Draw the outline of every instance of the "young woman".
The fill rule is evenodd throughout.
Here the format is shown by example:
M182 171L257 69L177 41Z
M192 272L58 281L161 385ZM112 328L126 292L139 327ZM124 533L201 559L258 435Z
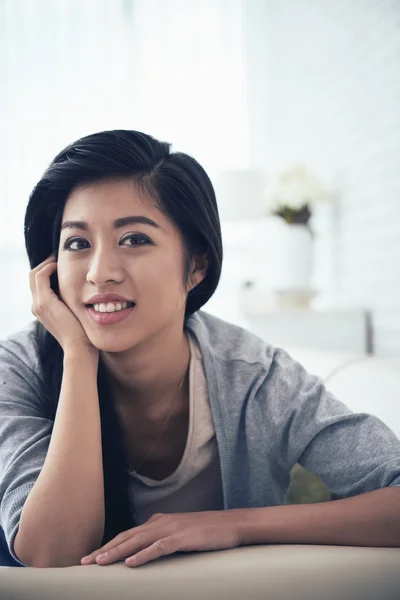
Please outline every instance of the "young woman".
M289 543L388 546L400 546L400 441L390 429L374 416L353 413L326 390L320 378L309 374L282 350L274 348L249 332L199 311L217 288L222 260L220 223L212 184L201 166L188 155L170 152L170 146L136 131L111 131L90 135L70 145L55 158L31 194L25 221L26 246L32 270L30 276L35 322L0 345L0 523L14 564L44 567L124 561L133 567L177 551L199 551L231 548L242 544ZM298 462L321 477L331 491L343 499L320 504L284 505L292 468Z

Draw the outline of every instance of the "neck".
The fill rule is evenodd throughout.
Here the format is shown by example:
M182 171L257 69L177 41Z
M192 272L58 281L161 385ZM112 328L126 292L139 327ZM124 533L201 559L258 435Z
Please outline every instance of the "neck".
M102 359L109 377L109 383L114 403L119 408L128 410L131 408L142 415L146 415L151 419L157 419L159 415L165 408L165 398L176 393L181 382L187 371L190 359L190 348L187 335L184 331L181 323L179 326L175 326L161 332L154 338L123 353L102 353Z

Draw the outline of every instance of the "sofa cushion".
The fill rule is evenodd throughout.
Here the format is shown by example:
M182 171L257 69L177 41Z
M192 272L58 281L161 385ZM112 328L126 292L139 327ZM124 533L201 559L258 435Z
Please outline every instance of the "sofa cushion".
M291 470L291 482L286 497L286 504L299 504L323 502L330 501L332 498L332 494L322 480L316 475L310 472L297 463Z

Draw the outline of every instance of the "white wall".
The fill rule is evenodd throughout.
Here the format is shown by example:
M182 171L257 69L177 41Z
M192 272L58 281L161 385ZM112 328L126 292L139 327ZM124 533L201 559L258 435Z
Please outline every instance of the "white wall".
M233 118L218 130L231 132L227 142L229 150L215 143L215 134L202 136L210 140L214 154L242 164L248 156L248 164L269 172L300 159L336 186L338 192L334 223L335 242L330 256L328 243L319 242L317 282L323 286L325 304L367 308L373 311L375 352L382 355L400 354L400 11L400 0L242 0L243 36L238 35L225 8L220 21L235 42L229 60L232 66L223 85L234 91L229 97L237 97L239 88L244 92L239 104L248 107L247 121L245 108L228 113ZM25 199L40 163L35 158L36 148L22 142L14 127L12 136L3 144L1 177L4 203L22 202L9 218L0 214L0 285L2 293L12 299L0 314L0 337L19 328L29 316L30 294L26 287L20 289L20 281L27 282L28 269L22 248L22 219ZM20 104L34 92L35 115L44 92L33 85L29 77L15 79L10 64L1 63L12 80L21 83L22 94L17 94ZM232 86L232 73L237 73L242 41L247 49L242 66L247 79L245 84ZM23 121L18 131L30 132L36 140L37 118L32 121L31 111L22 111ZM13 115L13 125L18 119L14 103L2 100L0 116ZM54 109L48 126L67 127ZM5 39L16 40L21 60L25 57L17 35ZM132 55L125 53L125 63L119 68L129 70ZM15 182L14 194L3 193L10 181ZM110 112L105 128L114 125L114 117ZM49 160L59 147L57 142L54 150L46 152ZM248 145L242 132L249 126ZM127 94L124 107L130 106L131 97ZM226 314L226 299L221 297L221 304ZM199 119L202 128L207 126L207 119ZM221 65L227 64L226 57L221 55ZM36 61L41 74L43 61ZM114 26L121 21L116 14ZM103 128L92 124L90 130ZM195 132L191 131L190 138L196 139ZM53 66L53 56L47 58ZM190 116L190 123L198 118Z
M334 255L331 278L335 285L330 301L337 305L364 307L372 311L374 348L378 355L400 355L400 2L396 0L336 0L332 2L317 0L248 0L247 5L247 48L250 65L248 77L248 98L250 105L253 162L272 171L300 159L331 181L337 190Z
M248 142L241 39L242 25L242 7L241 0L95 0L0 0L0 292L0 339L20 329L32 318L28 262L24 250L23 221L29 194L51 160L66 145L84 135L105 129L126 128L137 129L172 142L174 150L182 150L196 157L210 173L217 168L242 166L248 159Z

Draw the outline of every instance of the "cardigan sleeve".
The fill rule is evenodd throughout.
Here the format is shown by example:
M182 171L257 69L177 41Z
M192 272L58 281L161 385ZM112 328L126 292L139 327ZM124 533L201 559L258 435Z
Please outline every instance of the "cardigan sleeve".
M400 486L400 439L382 420L368 413L355 413L328 391L321 378L310 374L284 351L276 348L267 378L268 412L267 419L278 424L275 451L288 470L298 463L321 478L331 492L341 497L348 497L385 487Z
M13 545L18 529L22 509L27 498L42 469L48 448L54 422L45 416L43 386L39 374L36 348L31 335L26 332L22 332L14 337L0 343L0 525L3 530L10 554L18 563L23 564L14 553Z

